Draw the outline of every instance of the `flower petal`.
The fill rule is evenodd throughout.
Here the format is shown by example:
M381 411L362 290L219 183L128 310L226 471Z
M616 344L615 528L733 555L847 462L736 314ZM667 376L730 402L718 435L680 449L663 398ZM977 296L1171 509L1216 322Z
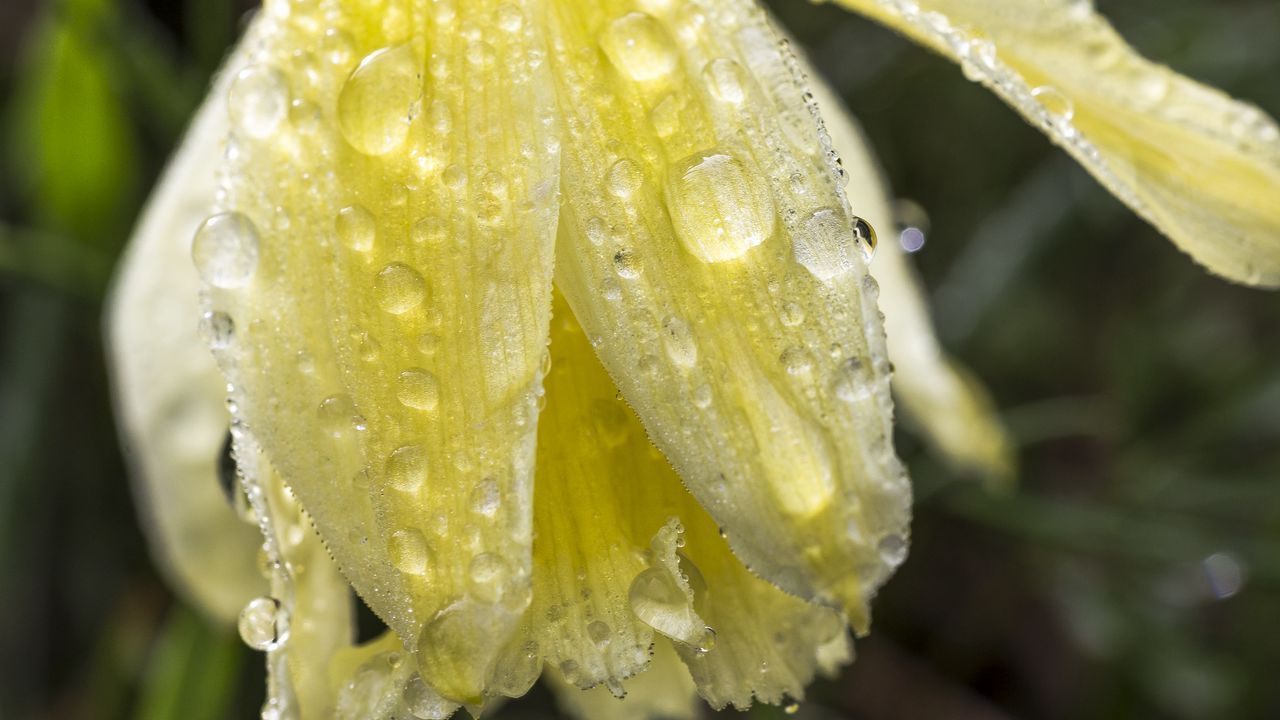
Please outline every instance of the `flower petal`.
M986 85L1071 154L1104 185L1209 270L1237 282L1270 287L1280 286L1280 129L1262 111L1142 58L1083 0L840 0L841 5L872 17L961 64L967 76Z
M920 427L928 440L957 470L978 472L995 486L1009 484L1014 472L1013 448L985 388L962 364L947 355L939 343L920 284L909 259L893 236L879 246L869 269L879 285L889 357L895 368L892 384L896 402L912 423ZM881 172L856 121L822 79L810 70L810 86L821 109L834 147L839 153L850 179L847 191L852 206L875 227L884 228L891 237L896 229Z
M458 702L479 703L500 647L515 632L528 601L533 470L537 411L549 318L558 161L552 100L535 23L520 22L525 4L485 1L433 7L269 4L250 30L251 57L228 91L233 133L226 150L223 210L198 232L192 252L206 282L206 308L225 317L228 331L212 343L233 390L232 401L245 444L258 444L306 509L345 575L374 611L412 647L425 680ZM496 598L479 599L470 591L472 559L489 553L504 560L509 580ZM493 505L477 506L475 486L492 487Z
M200 279L190 261L190 239L215 203L220 145L227 132L225 95L230 74L223 74L191 125L183 145L166 170L135 231L115 277L106 321L107 347L112 374L115 406L140 511L158 566L188 601L224 622L232 622L248 600L263 593L267 585L253 562L262 541L258 532L234 511L218 488L217 469L229 421L225 405L225 382L198 331ZM237 50L229 64L234 67L244 51Z
M567 125L562 187L567 199L557 249L556 280L608 370L691 491L725 529L735 553L756 572L789 592L844 608L860 632L868 628L867 600L904 556L910 500L908 482L892 448L888 364L875 297L830 150L789 52L756 4L738 0L723 0L702 5L652 3L655 15L631 12L625 2L553 3L551 60Z
M526 624L531 642L518 650L543 658L561 679L584 690L601 685L619 697L631 691L631 678L649 665L651 644L671 643L690 670L699 693L717 709L731 703L744 709L755 699L772 703L798 697L829 654L819 649L847 642L845 624L837 612L790 596L751 574L732 553L708 514L681 485L677 475L645 437L643 427L619 397L616 389L566 305L558 302L552 328L552 366L547 382L548 402L540 420L537 482L535 495L534 598Z

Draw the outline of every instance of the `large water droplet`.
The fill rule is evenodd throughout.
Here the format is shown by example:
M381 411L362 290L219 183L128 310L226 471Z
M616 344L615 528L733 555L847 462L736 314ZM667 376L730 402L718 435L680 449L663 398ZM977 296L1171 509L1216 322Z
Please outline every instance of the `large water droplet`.
M615 162L608 172L606 179L607 188L611 194L620 199L628 198L641 188L644 180L644 173L635 162L624 158Z
M741 67L736 61L726 58L718 58L708 63L704 70L704 77L711 92L719 101L733 105L740 105L746 100L743 77L743 71Z
M235 212L212 215L200 226L194 237L191 250L194 263L202 278L215 287L231 289L247 285L257 266L259 257L259 235L256 227L247 216Z
M878 543L877 548L883 563L894 569L905 561L908 551L908 543L902 536L895 533L891 533L882 537Z
M705 636L705 626L697 617L688 598L667 570L659 568L648 568L637 575L629 589L629 603L632 610L641 621L664 636L695 646Z
M400 373L397 380L397 398L403 405L417 410L430 411L435 410L439 402L439 382L435 375L425 370L417 368L410 368Z
M366 56L352 73L343 86L338 99L338 118L343 135L354 148L368 155L384 155L403 144L409 132L409 127L423 94L421 64L409 45L402 45L378 50Z
M736 157L725 152L711 151L690 156L674 166L672 176L664 189L675 232L687 251L702 261L712 263L736 259L772 235L775 219L775 208L767 186Z
M419 306L427 296L427 286L425 280L416 270L402 263L394 262L385 266L375 278L375 293L380 307L387 312L394 314L402 314Z
M649 81L664 77L674 69L677 59L674 47L670 38L659 22L645 13L633 12L612 21L599 39L601 46L612 63L621 73L636 81Z
M289 113L289 96L286 80L279 71L267 65L252 65L240 71L236 76L228 92L228 110L232 123L251 137L263 138L272 134Z
M419 530L411 528L396 530L388 541L388 555L393 565L402 572L415 575L425 575L429 567L429 549L423 535Z
M359 204L340 209L335 221L335 232L342 243L353 250L366 253L372 250L376 240L377 230L375 217L369 210Z
M386 480L388 485L395 489L407 492L413 492L419 489L425 482L428 471L427 455L422 445L407 445L399 448L391 453L386 464Z
M280 604L275 598L264 596L249 601L240 613L238 620L238 629L241 639L252 649L262 651L272 650L283 644L287 638L287 622L281 610Z

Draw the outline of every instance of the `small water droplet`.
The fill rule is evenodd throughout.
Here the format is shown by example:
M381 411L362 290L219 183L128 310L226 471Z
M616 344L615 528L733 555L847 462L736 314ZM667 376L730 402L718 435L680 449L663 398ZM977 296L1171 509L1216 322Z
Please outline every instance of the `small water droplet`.
M669 358L676 364L683 367L691 367L696 364L698 353L697 345L687 324L680 318L673 315L665 318L662 325L663 332L662 339L664 347Z
M792 375L800 375L808 373L812 368L812 359L810 355L804 348L797 346L791 346L784 350L780 356L780 362L788 373Z
M486 603L495 603L501 600L510 575L509 568L505 560L501 556L494 553L481 553L473 558L469 566L469 591L476 599Z
M391 453L386 463L386 480L389 486L395 489L406 492L413 492L422 487L425 482L428 472L427 456L424 448L420 445L404 445Z
M780 314L780 320L784 326L793 327L800 325L805 320L805 312L803 307L797 303L791 301L787 301L783 303Z
M354 429L363 429L364 418L358 413L352 397L344 393L329 395L321 401L317 411L317 416L323 429L333 437L341 437Z
M607 173L606 184L608 191L614 196L620 199L625 199L630 197L642 187L644 180L644 173L635 162L624 158L614 163Z
M726 152L712 151L693 155L674 165L672 175L664 190L673 225L678 238L689 253L705 262L712 263L737 259L772 235L775 221L773 200L766 185L740 159Z
M359 204L341 208L335 219L335 231L338 238L344 245L355 251L366 253L372 250L376 240L377 230L375 217L369 210Z
M606 55L619 72L635 81L650 81L664 77L674 69L677 59L674 46L662 25L651 16L640 12L631 12L611 22L600 38L600 43Z
M410 368L401 372L397 379L397 397L400 402L407 407L428 412L433 411L437 408L439 401L439 382L435 375L425 370L418 368Z
M419 352L425 356L434 356L439 350L441 343L441 339L438 335L431 333L425 333L419 336L417 346Z
M238 630L241 638L250 648L260 651L274 650L282 645L287 638L287 624L279 602L274 597L262 596L250 600L241 611L238 620Z
M856 402L871 396L871 380L862 362L856 358L851 358L838 365L833 373L831 382L832 390L838 398L846 402Z
M420 62L408 44L376 50L364 58L343 85L338 98L338 119L343 135L350 144L362 153L375 156L386 154L403 144L409 132L409 127L423 94L423 82Z
M524 24L524 16L520 9L514 5L509 3L505 3L497 8L497 23L499 28L505 32L511 33L515 33L521 30Z
M727 58L717 58L708 63L704 70L704 77L713 96L722 102L734 105L739 105L743 103L746 97L744 86L742 67L735 61Z
M1074 118L1074 107L1072 101L1062 92L1057 88L1051 85L1043 85L1032 89L1031 94L1049 116L1050 121L1054 123L1068 123Z
M710 385L704 384L697 387L694 391L693 398L695 406L704 409L710 406L713 400L713 392Z
M882 561L891 568L895 568L905 561L908 551L908 543L902 536L895 533L891 533L882 537L877 544L877 548Z
M394 531L388 542L388 556L392 563L399 571L409 574L421 576L427 574L430 557L430 552L424 537L418 529L406 528Z
M611 640L611 630L608 624L600 620L590 622L587 628L590 639L597 645L603 645L607 643Z
M638 278L643 273L643 266L632 250L625 248L616 252L613 259L615 270L619 277L630 280Z
M264 138L272 134L289 113L290 105L287 83L283 75L273 67L262 65L251 65L238 72L228 91L228 110L232 123L251 137Z
M205 220L194 236L191 251L194 263L202 278L212 286L228 289L240 288L247 285L257 267L259 256L259 236L257 228L249 218L237 212L215 214Z
M850 271L853 267L852 250L859 232L857 220L851 225L842 212L832 208L822 208L811 213L797 224L793 232L792 247L796 260L817 278L825 283Z
M419 306L427 296L427 286L425 280L416 270L402 263L394 262L385 266L375 277L375 293L381 308L391 314L402 314Z
M213 350L219 350L227 348L234 339L235 328L233 319L226 313L218 311L212 311L203 313L200 324L200 332Z

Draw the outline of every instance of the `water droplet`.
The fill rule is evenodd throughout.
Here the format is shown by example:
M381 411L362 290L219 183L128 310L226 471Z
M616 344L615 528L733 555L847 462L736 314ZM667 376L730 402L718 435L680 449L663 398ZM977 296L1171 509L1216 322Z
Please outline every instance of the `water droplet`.
M439 401L439 382L435 375L425 370L418 368L411 368L400 372L397 381L397 397L400 402L407 407L424 411L432 411L437 408Z
M241 638L250 648L260 651L272 650L281 646L287 638L287 623L279 602L275 598L264 596L251 599L241 611L238 620L238 630Z
M704 70L704 77L711 92L719 101L734 105L741 105L745 100L746 96L744 88L742 67L734 60L726 58L718 58L708 63Z
M630 197L639 190L644 181L644 174L637 164L630 160L624 158L614 163L607 173L606 182L609 193L620 199L625 199Z
M403 699L410 713L418 720L446 720L453 715L458 708L457 704L445 699L419 676L414 676L406 683L403 694Z
M693 398L695 406L704 409L710 406L713 400L713 392L711 386L704 384L697 387L694 391Z
M497 481L492 477L485 477L471 491L471 507L474 512L484 517L491 518L497 514L501 498Z
M619 277L630 280L638 278L643 273L643 266L632 250L624 248L615 253L613 260L615 269Z
M375 51L364 58L343 85L338 100L338 119L344 137L356 149L368 155L383 155L402 145L408 134L410 124L423 93L421 66L410 45L400 45Z
M854 262L851 253L859 231L856 223L851 227L842 212L832 208L823 208L813 212L797 224L794 231L792 249L796 260L817 278L825 283L852 270Z
M880 557L885 564L892 568L899 566L905 561L908 551L908 543L902 536L895 533L884 535L879 541L877 547Z
M705 625L698 620L685 593L676 583L669 572L660 568L648 568L637 575L629 589L629 604L636 617L655 630L670 638L695 646L704 637Z
M494 553L483 553L474 557L469 566L469 591L479 601L489 603L498 602L502 597L509 578L509 569L505 560L500 556Z
M878 239L873 226L861 217L853 216L851 219L854 237L858 244L858 248L862 253L865 260L869 262L872 258L878 243Z
M975 38L969 42L968 50L961 65L964 76L972 82L977 82L994 74L996 69L997 53L995 45L987 39Z
M191 252L196 267L204 281L216 287L230 289L246 286L257 267L259 256L259 234L253 222L243 214L230 212L213 215L205 220L194 236Z
M668 95L650 111L650 122L659 137L667 138L673 135L680 128L681 102L673 95Z
M499 28L505 32L512 33L518 32L522 29L524 22L524 17L520 9L510 3L506 3L498 7L497 11L497 23Z
M673 166L673 174L665 188L666 200L677 236L688 253L705 262L712 263L736 259L768 238L773 232L775 218L773 201L768 189L757 175L750 172L742 161L728 153L713 151L692 155Z
M317 411L317 416L323 429L333 437L341 437L354 429L363 429L364 418L358 414L354 401L350 395L342 393L329 396L322 400Z
M1074 107L1072 101L1056 87L1049 85L1043 85L1032 89L1031 94L1050 117L1050 121L1056 123L1069 123L1074 117Z
M833 373L831 384L834 394L840 399L846 402L856 402L871 396L871 380L862 362L856 358L851 358L839 364Z
M669 358L676 364L683 367L691 367L696 364L698 353L697 345L687 324L680 318L673 315L665 318L662 325L663 332L662 339L664 347Z
M416 270L402 263L394 262L385 266L375 277L375 291L380 307L387 312L394 314L402 314L419 306L427 296L427 286L425 280Z
M430 558L430 553L425 538L419 530L411 528L396 530L389 539L387 551L392 564L400 571L409 574L421 576L427 574Z
M797 346L791 346L784 350L780 357L780 361L787 372L792 375L801 375L809 372L812 368L812 359L810 355L804 348Z
M420 445L405 445L392 452L388 458L386 465L386 479L389 487L406 492L416 492L425 482L428 472L427 456L424 448Z
M286 80L282 74L274 68L264 65L251 65L238 72L228 91L228 110L232 123L251 137L264 138L272 134L288 114L290 105Z
M587 630L591 641L598 645L603 645L607 643L611 640L611 630L608 624L600 620L596 620L589 623Z
M601 295L607 300L612 302L621 299L622 295L621 286L616 278L606 277L601 281Z
M708 626L704 628L703 634L696 644L696 649L699 654L705 654L714 649L716 645L717 633L712 627Z
M664 77L674 69L677 59L674 47L664 28L652 17L642 12L633 12L612 21L601 36L600 43L605 53L618 71L636 81L649 81Z
M339 240L346 246L355 251L366 253L372 250L376 240L377 230L375 217L369 210L360 205L352 205L340 210L335 220L335 231Z
M805 312L803 307L797 303L789 301L783 303L780 314L780 320L783 325L789 327L794 327L800 325L805 320Z
M200 324L200 332L212 349L217 350L224 349L230 345L234 338L234 320L226 313L217 311L203 313Z
M434 356L438 351L441 344L441 340L439 336L432 333L424 333L418 337L418 351L425 356Z

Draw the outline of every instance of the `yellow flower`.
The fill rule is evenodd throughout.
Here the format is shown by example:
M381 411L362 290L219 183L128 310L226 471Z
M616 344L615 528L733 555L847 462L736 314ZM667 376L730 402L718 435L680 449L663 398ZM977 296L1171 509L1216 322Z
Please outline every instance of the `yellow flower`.
M888 348L868 267L876 226L891 226L883 189L855 127L751 0L473 0L273 0L258 15L220 76L140 224L117 285L111 327L122 421L133 443L160 555L180 586L217 616L239 615L242 637L268 654L271 694L263 717L438 717L526 691L543 671L568 692L565 702L586 717L690 716L694 692L715 707L799 701L812 677L850 660L846 626L867 632L871 597L907 554L910 489L891 444L890 361L898 398L954 462L1008 476L1008 449L982 392L940 352L905 260L887 242L871 268L882 285ZM1254 284L1279 284L1280 152L1275 125L1258 112L1139 59L1080 1L928 2L845 2L951 56L1054 137L1114 191L1214 271ZM226 397L248 518L263 532L262 581L253 562L254 531L224 509L211 478L227 424ZM379 641L353 647L351 587L391 628ZM186 332L199 315L203 340Z

